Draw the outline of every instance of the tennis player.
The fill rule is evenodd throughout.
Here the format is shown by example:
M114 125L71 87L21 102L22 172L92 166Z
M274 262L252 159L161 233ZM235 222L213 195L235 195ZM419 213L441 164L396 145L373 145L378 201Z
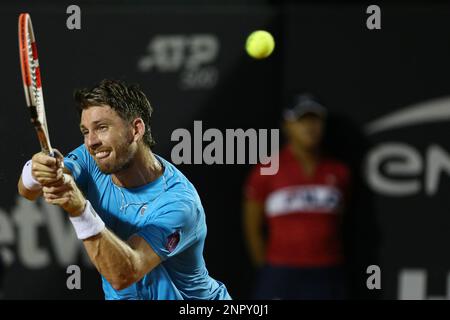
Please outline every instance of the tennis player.
M207 229L204 210L196 190L186 177L169 162L151 151L154 144L150 127L152 108L144 93L136 86L113 80L104 80L92 88L75 91L75 96L81 119L80 128L84 138L84 144L75 149L63 159L61 155L54 158L41 153L36 153L24 167L18 186L20 194L31 201L42 195L48 203L58 205L68 213L77 235L81 239L92 261L102 276L105 299L199 299L226 300L231 299L224 284L209 276L203 256L203 250Z

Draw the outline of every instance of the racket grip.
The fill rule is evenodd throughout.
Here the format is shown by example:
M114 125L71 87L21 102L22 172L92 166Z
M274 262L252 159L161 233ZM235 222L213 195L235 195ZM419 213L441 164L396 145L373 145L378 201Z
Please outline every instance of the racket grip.
M49 155L54 156L53 150L51 147L47 137L46 133L38 119L34 123L34 127L35 127L39 142L41 146L41 150L45 153Z

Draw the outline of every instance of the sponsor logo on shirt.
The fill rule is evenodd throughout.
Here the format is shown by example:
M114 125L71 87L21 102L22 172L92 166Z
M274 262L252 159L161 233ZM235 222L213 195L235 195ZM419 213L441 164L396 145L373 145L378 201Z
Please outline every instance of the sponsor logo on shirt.
M144 215L145 212L147 208L147 205L145 205L141 207L140 211L140 215Z
M75 154L71 154L67 155L67 158L70 158L74 160L75 162L76 160L77 162L78 158Z
M306 186L296 186L284 188L270 194L266 202L266 211L269 216L277 216L296 212L321 213L332 213L336 210L340 203L341 197L339 190L332 186L310 185Z
M179 231L177 231L168 236L168 240L166 246L166 248L170 253L174 251L179 242L180 238L180 236Z

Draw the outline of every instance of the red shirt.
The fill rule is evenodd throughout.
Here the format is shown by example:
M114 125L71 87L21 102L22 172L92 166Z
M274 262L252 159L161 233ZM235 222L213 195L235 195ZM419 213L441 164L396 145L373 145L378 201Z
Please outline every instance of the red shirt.
M289 146L282 148L279 157L279 171L274 175L260 175L261 165L254 166L246 184L245 193L247 198L264 203L266 220L268 225L268 242L266 256L266 262L273 265L296 267L323 267L340 265L343 261L339 214L348 190L349 178L349 169L341 163L332 159L322 158L317 165L314 173L310 176L306 175L302 169L300 162L296 159Z

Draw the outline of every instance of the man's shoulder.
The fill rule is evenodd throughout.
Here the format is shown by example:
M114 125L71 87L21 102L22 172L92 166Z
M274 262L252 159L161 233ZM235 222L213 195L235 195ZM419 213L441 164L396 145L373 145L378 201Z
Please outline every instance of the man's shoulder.
M176 193L172 191L167 191L165 196L160 198L153 211L151 216L151 220L156 221L164 222L164 224L170 224L169 221L178 225L191 225L197 223L204 212L200 202L193 197L185 193Z
M162 205L163 206L172 210L191 211L196 208L201 207L201 203L198 195L195 189L183 188L182 184L178 184L167 190Z
M162 159L166 171L164 175L166 185L166 189L162 198L161 206L166 206L171 208L184 209L187 207L194 207L201 206L200 199L197 191L194 186L183 173L172 164L166 160L161 157L158 158Z
M177 193L181 197L185 198L196 197L197 192L194 186L188 178L174 165L162 157L158 156L165 168L164 176L166 180L167 188L168 193Z

